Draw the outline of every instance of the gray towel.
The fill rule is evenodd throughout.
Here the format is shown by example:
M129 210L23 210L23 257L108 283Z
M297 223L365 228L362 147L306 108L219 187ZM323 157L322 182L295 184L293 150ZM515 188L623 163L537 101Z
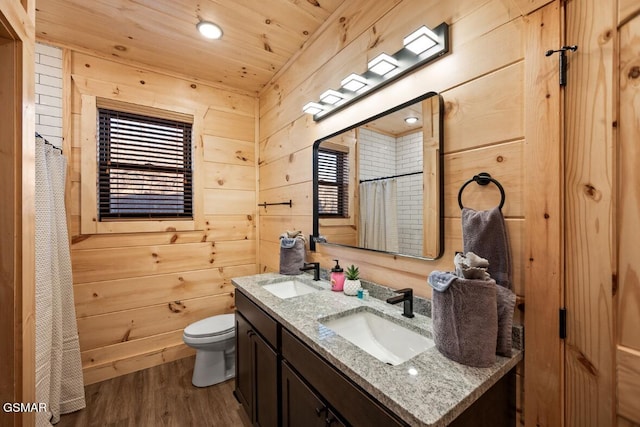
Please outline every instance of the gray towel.
M484 211L477 211L463 207L462 215L463 252L472 252L489 261L488 272L498 285L511 289L511 258L507 233L505 222L499 207Z
M501 286L496 285L497 297L498 334L497 341L496 354L511 357L512 355L512 337L513 317L516 300L516 295L510 290Z
M429 283L434 289L432 297L432 310L433 336L435 344L439 351L447 357L459 363L476 367L487 367L495 363L498 328L498 314L496 296L496 284L494 280L472 280L459 278L453 274L434 271L429 275Z
M285 232L280 237L280 259L279 270L280 274L289 275L296 275L304 273L299 269L304 266L305 260L305 237L299 232Z

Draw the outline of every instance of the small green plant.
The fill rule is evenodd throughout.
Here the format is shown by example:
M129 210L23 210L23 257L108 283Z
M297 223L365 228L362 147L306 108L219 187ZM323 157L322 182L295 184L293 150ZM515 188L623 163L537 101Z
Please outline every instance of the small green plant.
M353 265L352 265L346 269L345 273L346 279L351 280L358 280L359 278L359 268Z

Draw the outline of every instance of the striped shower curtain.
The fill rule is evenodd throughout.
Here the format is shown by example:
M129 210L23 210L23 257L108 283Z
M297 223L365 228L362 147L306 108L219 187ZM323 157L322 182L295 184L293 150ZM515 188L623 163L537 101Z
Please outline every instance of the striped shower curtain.
M83 380L73 294L71 264L64 199L66 160L60 151L47 144L41 137L36 136L36 240L35 244L36 266L36 401L47 404L47 412L37 413L36 426L46 426L59 421L60 414L76 411L85 407Z

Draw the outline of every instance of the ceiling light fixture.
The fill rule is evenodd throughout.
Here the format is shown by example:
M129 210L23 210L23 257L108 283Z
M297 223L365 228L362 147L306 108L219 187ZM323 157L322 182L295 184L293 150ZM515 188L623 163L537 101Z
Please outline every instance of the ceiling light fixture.
M403 39L403 47L393 55L382 53L368 62L366 71L360 74L352 73L342 80L340 89L328 89L321 94L318 102L310 102L304 105L303 111L313 115L313 120L318 121L346 107L401 77L449 52L449 27L447 23L443 23L431 30L424 25Z
M341 81L341 87L349 91L356 92L367 86L367 79L357 74L353 73Z
M413 124L417 123L419 119L416 117L411 116L413 117L408 117L404 119L407 124Z
M320 97L320 101L327 104L334 105L338 104L341 101L345 98L345 95L337 91L330 89L321 94Z
M217 25L209 21L200 21L196 26L201 35L209 39L220 39L223 33L221 28Z
M308 102L303 108L303 112L315 115L325 110L324 106L318 103L312 102Z
M418 55L426 51L438 43L438 35L425 26L421 26L421 27L404 38L403 43L405 48Z
M380 54L368 63L368 69L373 72L381 76L383 76L394 70L398 68L398 61L394 58L385 53Z

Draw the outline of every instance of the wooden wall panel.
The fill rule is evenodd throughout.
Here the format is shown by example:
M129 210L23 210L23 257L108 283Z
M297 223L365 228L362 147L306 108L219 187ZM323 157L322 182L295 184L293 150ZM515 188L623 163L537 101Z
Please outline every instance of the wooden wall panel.
M179 332L192 321L233 310L233 301L230 277L257 273L256 256L256 216L255 151L256 99L199 83L113 62L72 51L67 79L73 84L69 96L72 157L70 163L70 204L75 298L86 383L91 383L193 354L193 350L183 344ZM87 144L96 144L92 140L80 138L84 113L80 101L82 96L92 99L96 97L194 115L194 145L201 158L199 179L194 179L195 193L199 206L194 231L172 231L171 222L163 222L163 232L142 232L148 229L143 221L139 226L139 232L121 232L102 234L80 234L79 224L91 212L80 210L80 187L92 182L82 182L82 168L96 159L78 160L88 153Z
M527 21L525 84L526 113L525 132L526 137L524 184L526 191L524 210L526 219L525 257L521 261L525 270L525 314L526 348L535 351L525 351L525 425L557 426L563 423L563 348L559 335L559 310L563 303L563 199L563 156L560 123L562 113L557 61L550 61L544 55L545 50L560 43L561 17L558 2L530 15Z
M535 39L538 44L543 32L550 46L560 43L560 13L556 2L544 1L528 4L504 0L445 2L402 0L384 15L373 16L359 32L332 30L332 24L285 70L278 75L260 95L259 174L261 181L257 199L259 203L293 200L293 207L260 208L260 271L278 271L278 236L288 225L300 227L305 234L311 233L311 162L306 171L295 163L307 153L314 141L427 91L438 91L445 100L444 135L445 175L445 254L437 261L423 261L326 245L307 255L328 269L336 257L345 265L353 263L359 266L363 278L391 286L412 286L417 295L429 297L431 293L425 279L432 270L452 270L454 252L463 248L457 195L460 186L475 174L485 171L500 180L506 191L505 212L512 251L515 291L528 308L529 292L535 305L546 305L549 290L553 285L558 299L561 284L557 278L561 271L561 236L557 227L550 237L554 246L541 257L539 266L543 266L545 258L550 260L548 274L555 279L539 287L537 282L543 278L530 273L531 240L549 232L546 219L529 224L531 209L527 207L527 198L536 192L544 193L548 188L533 183L546 168L556 168L548 179L555 187L548 195L553 205L553 220L556 227L562 223L559 188L562 167L557 163L528 165L528 146L542 153L551 145L559 151L559 108L550 109L544 104L545 94L552 93L553 97L548 103L559 105L556 60L551 64L539 49L550 49L541 45L529 52L524 40ZM432 25L445 21L451 26L451 52L438 60L369 95L350 107L317 123L301 113L301 106L326 89L337 86L342 75L365 70L366 61L382 50L396 51L405 32L417 21ZM526 400L531 404L531 412L520 407L521 421L545 426L562 425L561 412L559 340L546 332L537 345L555 347L555 359L539 360L533 371L519 376L521 392L530 376L542 392L520 393L519 404ZM497 205L498 200L496 188L471 186L464 196L465 203L479 210ZM543 121L556 132L551 141L543 141L548 135L535 130ZM514 316L516 322L524 322L523 313L519 311ZM527 84L544 100L533 98ZM533 77L541 68L545 69L526 84L525 76ZM538 15L521 17L538 8ZM370 2L355 2L365 9ZM541 92L555 85L555 92ZM349 20L349 10L344 11L345 20Z
M613 295L613 276L615 272L614 198L615 136L614 124L616 112L614 89L617 76L615 70L616 30L616 2L589 0L566 3L566 31L567 43L579 45L579 50L570 56L566 87L565 176L564 182L565 202L565 254L564 273L566 284L565 301L567 309L566 370L566 425L581 427L611 425L615 423L615 343Z

